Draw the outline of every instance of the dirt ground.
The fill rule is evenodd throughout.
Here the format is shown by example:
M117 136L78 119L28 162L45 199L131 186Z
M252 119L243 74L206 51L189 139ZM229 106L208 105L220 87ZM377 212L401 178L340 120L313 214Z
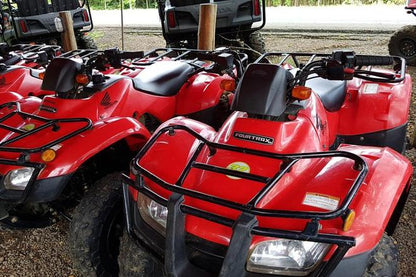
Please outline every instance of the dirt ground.
M76 276L80 275L74 270L68 255L66 237L69 223L63 220L48 228L31 230L8 230L0 227L0 276ZM390 34L338 34L316 33L312 34L270 33L264 33L267 51L308 52L330 52L334 49L350 49L360 54L387 54L387 45ZM399 276L416 276L416 194L414 185L394 237L398 245L400 253L400 269ZM126 29L124 37L125 43L125 50L148 50L159 47L164 47L164 41L160 34L153 33L140 30ZM100 49L112 47L121 47L121 35L118 29L96 29L92 34ZM408 132L409 140L413 138L413 128L416 118L416 110L413 105L411 108ZM416 150L412 148L405 152L408 157L416 166ZM409 67L409 72L416 81L416 68ZM416 96L413 95L411 104L416 105Z

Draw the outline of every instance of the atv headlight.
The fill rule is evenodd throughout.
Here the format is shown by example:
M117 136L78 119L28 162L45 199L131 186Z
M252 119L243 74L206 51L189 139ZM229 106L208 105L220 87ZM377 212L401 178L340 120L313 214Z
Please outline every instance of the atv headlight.
M271 274L275 274L295 276L304 276L309 274L322 260L329 249L331 245L327 244L307 241L281 239L277 240L270 240L261 242L256 245L249 256L247 263L247 270L251 272Z
M160 233L165 234L168 211L167 207L164 206L151 199L143 194L139 193L138 198L137 204L140 214L144 221Z
M34 171L34 168L30 167L24 167L18 169L12 170L7 173L4 179L4 186L6 189L13 190L25 190L25 189L31 178Z

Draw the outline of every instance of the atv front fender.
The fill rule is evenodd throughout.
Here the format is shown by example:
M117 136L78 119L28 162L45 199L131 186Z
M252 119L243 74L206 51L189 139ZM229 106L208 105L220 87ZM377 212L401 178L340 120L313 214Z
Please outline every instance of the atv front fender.
M131 151L138 151L150 137L149 131L139 122L131 118L122 117L118 118L113 118L96 122L91 129L76 136L60 144L60 148L56 152L56 157L54 161L48 164L43 170L38 178L39 179L49 178L63 175L67 175L76 171L82 164L108 147L122 140L126 140Z
M364 158L369 168L367 177L361 187L350 207L356 214L355 219L350 230L342 233L342 235L356 237L356 246L350 249L346 256L350 256L355 255L369 251L375 247L380 240L388 225L394 211L402 195L408 192L413 169L411 164L406 158L389 148L364 147L360 146L347 146L343 145L338 150L353 152Z
M131 118L115 118L107 120L98 122L94 124L92 129L85 132L59 144L55 147L56 157L53 161L45 164L38 175L34 176L24 191L5 190L3 184L0 184L0 199L11 203L34 202L49 202L57 199L70 180L73 173L77 171L81 165L110 146L124 139L132 152L141 148L151 135L142 124ZM7 174L7 168L2 174ZM130 159L130 156L125 158ZM127 159L126 164L129 164Z

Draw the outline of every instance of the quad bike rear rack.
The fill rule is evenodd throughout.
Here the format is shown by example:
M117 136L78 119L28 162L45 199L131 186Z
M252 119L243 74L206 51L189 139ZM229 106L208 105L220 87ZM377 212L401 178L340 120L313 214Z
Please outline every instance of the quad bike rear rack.
M156 133L142 149L133 161L131 166L132 172L137 173L135 181L124 175L123 180L123 189L127 219L127 229L133 236L132 227L133 218L129 212L130 200L128 191L130 186L159 203L168 207L168 216L166 234L165 266L169 273L178 273L185 259L188 267L194 267L187 259L185 248L185 213L227 226L233 229L232 237L222 265L220 276L245 276L245 264L251 241L251 235L299 240L304 240L338 245L328 261L321 266L312 276L326 276L330 274L341 260L349 249L355 245L355 239L352 237L330 234L319 233L319 221L344 217L349 211L349 206L357 193L367 174L368 168L366 163L360 156L344 151L334 151L310 153L288 154L279 154L211 142L192 130L185 126L177 125L163 128ZM349 191L342 202L336 210L328 212L311 212L263 209L256 207L259 203L278 182L297 162L303 159L335 158L336 156L354 161L354 168L358 173ZM173 137L177 131L183 131L194 137L199 143L178 179L175 183L168 183L147 170L139 164L140 160L153 145L161 135L166 133ZM265 185L248 203L242 204L182 187L184 182L192 168L264 183ZM275 159L283 161L280 170L271 178L210 165L196 161L201 152L207 147L211 155L215 155L217 149ZM302 219L310 220L303 231L293 231L259 227L256 216ZM190 197L243 212L238 219L234 220L183 204L184 196ZM167 201L144 185L143 176L148 178L162 188L173 192ZM200 269L192 269L196 272Z
M224 51L212 51L191 49L181 48L157 48L144 53L143 57L133 60L132 63L134 65L149 65L161 60L164 58L169 58L174 61L177 60L187 60L194 61L201 60L199 61L207 60L216 62L221 58L221 54L231 53L235 54L237 53L230 50L226 51L224 47ZM245 54L239 56L244 63L247 59Z
M95 56L99 53L99 51L94 49L77 49L75 50L74 50L67 52L61 54L60 57L71 58L81 58L81 59L94 57Z

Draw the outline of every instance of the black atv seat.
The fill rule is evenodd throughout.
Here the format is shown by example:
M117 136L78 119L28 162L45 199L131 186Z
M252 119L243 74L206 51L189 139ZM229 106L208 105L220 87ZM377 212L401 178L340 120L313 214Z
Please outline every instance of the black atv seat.
M49 12L47 0L15 0L14 2L16 3L18 7L19 15L23 17L28 16L38 15L45 14Z
M192 73L194 69L192 66L187 63L178 61L160 61L162 62L157 62L151 65L146 68L136 76L133 80L133 85L135 89L159 96L171 96L176 95L179 91L188 78L190 73Z
M319 78L314 78L307 81L305 85L310 88L317 93L321 100L324 107L327 111L332 112L338 111L341 107L345 99L346 93L346 81L339 81L329 80L318 77Z

